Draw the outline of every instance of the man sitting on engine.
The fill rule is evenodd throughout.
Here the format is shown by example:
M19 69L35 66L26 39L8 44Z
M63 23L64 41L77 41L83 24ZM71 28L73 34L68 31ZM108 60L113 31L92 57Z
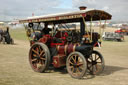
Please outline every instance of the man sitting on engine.
M45 35L48 34L50 34L48 33L52 30L49 28L48 29L48 24L46 23L45 22L45 26L43 30L42 31Z

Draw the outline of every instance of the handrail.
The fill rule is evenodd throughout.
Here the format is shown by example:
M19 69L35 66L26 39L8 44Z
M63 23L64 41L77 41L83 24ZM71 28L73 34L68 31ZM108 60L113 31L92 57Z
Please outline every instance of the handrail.
M91 16L90 26L91 38L91 40L90 40L92 43L92 18Z
M99 29L100 39L100 43L102 40L101 35L102 37L101 32L101 17L100 19L100 25Z

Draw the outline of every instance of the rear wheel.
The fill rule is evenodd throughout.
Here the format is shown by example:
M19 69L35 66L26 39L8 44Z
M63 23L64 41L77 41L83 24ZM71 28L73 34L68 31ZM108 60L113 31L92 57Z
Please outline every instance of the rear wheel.
M29 61L31 66L34 71L39 72L43 72L48 69L50 62L50 53L48 48L45 44L41 43L36 43L33 45L32 46L29 53Z
M72 52L68 57L66 63L66 67L69 74L74 78L80 78L84 77L85 73L86 75L87 65L86 60L84 56L82 56L84 55L79 52Z
M88 66L87 67L89 71L90 74L97 75L101 73L104 69L105 66L103 56L97 51L93 51L92 53L87 60L87 64Z

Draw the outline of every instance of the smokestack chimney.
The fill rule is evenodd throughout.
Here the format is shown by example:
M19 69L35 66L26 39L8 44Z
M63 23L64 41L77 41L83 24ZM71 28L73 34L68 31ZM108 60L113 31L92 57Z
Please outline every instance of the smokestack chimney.
M87 7L85 6L80 6L79 9L82 10L86 10Z

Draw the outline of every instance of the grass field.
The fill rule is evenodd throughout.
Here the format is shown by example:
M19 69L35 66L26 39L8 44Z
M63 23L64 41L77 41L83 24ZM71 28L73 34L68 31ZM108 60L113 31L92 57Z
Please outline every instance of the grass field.
M27 40L26 33L24 28L20 28L22 29L11 29L10 31L11 35L14 39L21 40Z
M38 73L33 71L30 66L28 60L28 54L30 46L25 35L25 31L22 29L19 29L15 30L11 30L11 34L14 39L15 43L15 45L6 45L0 44L0 85L128 85L128 49L127 51L128 45L128 36L125 37L125 42L120 42L104 41L102 44L102 48L95 48L95 50L97 50L101 52L104 57L106 66L104 71L101 75L97 76L93 76L89 75L84 79L83 80L75 79L71 78L66 71L67 70L51 70L47 73Z

